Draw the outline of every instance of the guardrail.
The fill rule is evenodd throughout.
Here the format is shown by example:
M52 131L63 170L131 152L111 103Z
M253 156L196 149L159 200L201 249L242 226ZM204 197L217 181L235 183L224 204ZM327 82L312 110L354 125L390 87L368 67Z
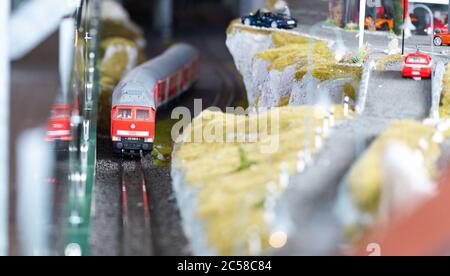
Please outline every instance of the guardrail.
M372 73L375 69L376 68L376 64L374 60L371 59L366 62L361 80L359 91L356 102L356 113L360 115L364 112L366 104L368 92L369 83L370 77Z
M439 110L443 88L443 80L446 69L444 64L443 62L439 62L433 72L432 79L432 103L431 107L430 116L434 121L438 121L440 118Z

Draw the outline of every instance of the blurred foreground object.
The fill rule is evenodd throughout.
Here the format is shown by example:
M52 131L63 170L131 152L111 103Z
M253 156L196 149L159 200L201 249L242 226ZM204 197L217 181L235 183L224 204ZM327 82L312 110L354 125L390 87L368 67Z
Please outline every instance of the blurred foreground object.
M387 145L383 155L381 165L384 172L384 183L381 192L380 206L378 215L381 223L386 225L390 223L393 219L397 219L411 214L419 204L426 200L431 198L436 195L437 190L436 184L431 181L429 173L425 170L424 160L423 156L412 150L408 146L403 143L397 142L392 142Z
M411 215L389 227L379 229L375 232L362 243L362 247L369 243L378 243L382 256L412 256L435 255L447 255L449 251L448 243L450 239L450 219L446 212L448 204L450 200L450 180L448 172L441 180L438 197L425 203L415 212ZM366 255L365 248L360 251L360 255Z
M11 37L10 42L10 56L12 60L20 59L38 45L59 28L61 20L64 16L73 12L80 6L81 0L29 0L18 7L11 16L9 32Z
M10 77L9 70L8 45L9 41L8 32L8 23L10 6L10 2L7 0L2 0L0 3L0 33L3 34L0 40L0 101L1 105L0 112L0 138L2 142L0 153L0 233L0 256L7 255L8 251L8 192L9 187L8 166L9 124L9 85Z
M45 130L39 128L25 131L19 139L17 146L17 165L18 187L18 206L17 204L19 233L21 244L21 255L32 256L50 255L49 238L50 228L52 189L46 181L50 178L54 162L51 153L50 145L44 142Z
M70 17L63 19L60 24L59 37L59 70L61 86L64 99L66 101L68 96L69 90L69 86L71 74L71 69L73 64L74 48L73 46L75 42L75 29L76 23L74 19Z
M119 4L115 1L111 0L102 1L101 10L101 18L103 22L102 32L101 36L103 40L110 38L115 38L119 37L131 40L135 42L142 49L146 47L146 42L144 36L144 32L142 28L137 25L132 21L128 12Z
M240 11L241 15L244 15L250 12L258 9L265 6L266 4L266 0L253 0L251 1L239 1L240 7ZM270 2L269 5L270 7Z

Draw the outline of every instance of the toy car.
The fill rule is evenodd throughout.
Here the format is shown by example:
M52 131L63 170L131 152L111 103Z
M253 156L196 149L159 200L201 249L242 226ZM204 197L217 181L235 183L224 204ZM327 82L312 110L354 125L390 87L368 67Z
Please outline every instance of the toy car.
M443 22L439 20L435 20L434 23L434 33L448 33L448 24L446 23L441 23ZM430 23L429 23L425 26L424 33L430 35L433 33L432 28Z
M394 22L393 18L384 17L382 18L377 18L375 23L374 25L372 17L367 17L365 21L365 27L370 30L371 26L374 26L376 30L388 31L394 29Z
M435 46L437 46L450 45L450 34L448 31L448 26L446 30L445 29L441 30L442 29L436 29L435 32L433 39L433 42Z
M418 50L417 52L408 54L405 58L403 66L402 75L403 77L408 78L408 77L418 79L427 78L431 78L432 72L432 59L429 55Z
M269 28L290 29L295 29L298 25L298 21L290 16L282 14L277 14L270 12L263 12L259 9L255 14L251 14L247 16L242 17L241 20L242 24L249 26L264 27Z

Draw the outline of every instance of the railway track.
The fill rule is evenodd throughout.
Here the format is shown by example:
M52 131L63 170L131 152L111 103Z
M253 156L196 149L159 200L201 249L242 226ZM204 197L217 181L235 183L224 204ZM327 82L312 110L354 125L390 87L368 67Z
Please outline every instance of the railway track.
M112 147L109 136L99 133L97 173L94 191L94 215L92 221L91 237L90 242L93 255L164 255L191 255L189 244L184 234L181 225L181 219L173 193L169 167L161 167L153 165L151 161L145 158L127 159L113 156L111 149ZM185 106L194 114L194 99L203 99L203 108L214 106L223 109L230 106L237 100L242 87L238 78L229 65L231 61L223 43L223 37L216 38L211 41L195 37L182 40L197 46L202 51L200 79L195 87L175 100L173 104L169 104L158 111L157 120L165 120L170 118L172 109L177 106Z
M217 65L214 67L214 71L220 79L221 83L221 93L217 93L215 98L211 106L218 107L225 111L226 107L232 107L237 98L238 94L241 90L240 84L236 79L235 73L231 71L216 53L217 52L210 50L218 48L209 40L204 40L202 45L206 45L205 49L208 49L202 53L208 61L212 62Z
M149 191L149 184L146 180L145 173L146 162L148 162L141 152L141 156L135 160L127 160L123 155L120 161L119 182L121 194L120 197L121 217L121 255L128 256L142 255L149 256L155 255L152 237L150 203L148 189Z

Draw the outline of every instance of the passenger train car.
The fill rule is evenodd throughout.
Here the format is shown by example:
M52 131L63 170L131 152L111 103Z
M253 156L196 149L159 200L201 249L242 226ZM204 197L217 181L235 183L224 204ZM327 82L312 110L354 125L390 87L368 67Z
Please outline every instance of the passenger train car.
M126 75L115 89L113 93L111 119L111 133L114 150L120 152L140 153L141 152L148 153L152 151L155 137L155 132L156 110L190 88L198 77L199 51L188 44L176 44L170 48L164 53L158 57L147 62L135 68Z

